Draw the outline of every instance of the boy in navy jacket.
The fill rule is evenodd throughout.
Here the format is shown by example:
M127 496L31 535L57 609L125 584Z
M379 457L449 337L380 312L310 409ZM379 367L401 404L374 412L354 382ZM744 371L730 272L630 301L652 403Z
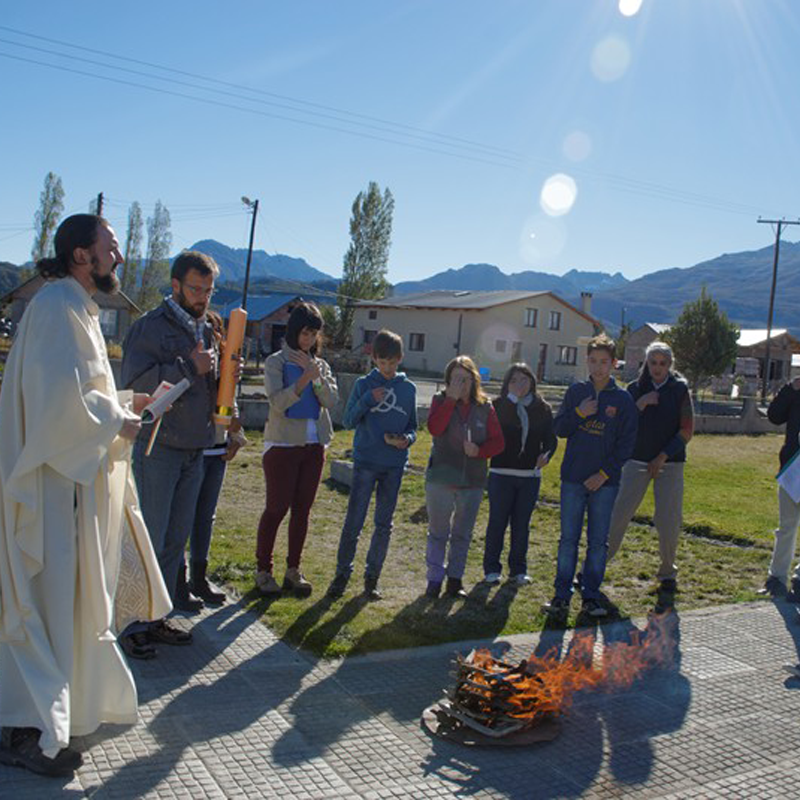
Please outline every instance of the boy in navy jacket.
M353 456L354 468L348 508L339 543L336 574L328 590L328 597L341 597L353 572L353 563L359 537L363 528L372 494L375 488L374 530L367 556L364 580L364 593L369 599L380 600L378 581L387 552L392 529L392 520L408 456L407 449L416 439L416 385L396 370L403 357L402 339L391 331L381 330L372 342L372 352L375 369L355 382L344 413L344 426L355 429Z
M554 597L545 607L546 613L565 618L570 603L584 516L588 516L586 555L581 576L582 612L595 617L606 616L607 610L601 602L600 586L604 578L611 514L619 487L622 466L632 455L637 433L637 410L629 392L617 385L611 375L615 362L615 343L604 334L590 340L587 349L587 362L590 379L573 385L568 389L554 421L557 436L568 439L561 469L561 535L559 543Z

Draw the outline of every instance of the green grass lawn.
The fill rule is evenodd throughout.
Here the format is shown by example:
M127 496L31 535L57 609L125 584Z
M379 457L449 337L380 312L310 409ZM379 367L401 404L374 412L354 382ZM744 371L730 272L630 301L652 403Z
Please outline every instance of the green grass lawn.
M477 522L465 577L469 598L465 601L424 598L426 518L423 471L430 448L430 436L423 432L411 452L412 470L405 477L396 514L392 542L380 584L385 599L372 604L361 599L361 580L371 527L362 534L353 579L343 599L330 602L324 593L334 573L336 551L348 495L329 481L327 465L312 513L302 567L315 592L305 601L288 597L266 602L253 589L255 533L264 502L260 433L250 432L251 442L230 466L221 497L211 555L213 575L245 597L268 625L287 641L319 655L332 656L540 630L545 622L539 606L551 596L558 539L558 470L562 449L544 474L542 500L534 514L528 563L533 584L518 589L506 584L490 588L481 583L481 564L488 505L484 500ZM680 591L677 597L677 607L685 609L756 599L755 591L765 578L777 514L774 477L781 436L696 436L689 446L684 517L687 534L682 539L678 554ZM632 525L616 560L609 565L604 589L626 614L642 615L653 608L658 536L644 525ZM328 453L328 459L342 458L352 443L352 431L338 431ZM276 544L276 579L282 580L286 544L285 521ZM652 513L652 491L639 510L643 520ZM571 623L580 604L575 598Z

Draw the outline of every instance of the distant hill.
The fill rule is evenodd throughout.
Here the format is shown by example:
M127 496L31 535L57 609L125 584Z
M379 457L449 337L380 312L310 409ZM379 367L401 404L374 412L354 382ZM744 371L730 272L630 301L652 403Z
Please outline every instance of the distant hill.
M630 282L626 286L595 294L592 311L602 319L618 324L622 307L626 309L624 318L636 327L645 322L672 322L676 320L684 303L696 298L704 285L732 321L745 327L766 328L773 260L773 246L768 246L759 250L725 254L688 268L660 270ZM787 328L796 334L800 326L800 243L782 242L781 247L774 315L774 326Z
M436 274L425 280L401 282L394 286L394 294L403 294L440 289L465 290L513 290L552 291L567 299L578 299L582 290L596 292L613 289L627 285L628 281L621 273L585 272L574 269L562 276L542 272L526 271L510 274L503 273L496 265L481 263L479 264L468 264L458 269L450 269Z
M19 267L8 262L0 262L0 296L12 290L21 282L20 271Z
M317 282L339 283L336 278L311 266L303 259L280 254L271 255L262 250L254 250L251 265L251 283L259 279L275 278L290 282L298 293L301 287L297 284L313 284ZM221 270L220 283L240 283L244 281L247 258L247 248L232 248L215 240L210 239L196 242L189 249L198 250L213 257ZM281 291L287 291L285 284Z

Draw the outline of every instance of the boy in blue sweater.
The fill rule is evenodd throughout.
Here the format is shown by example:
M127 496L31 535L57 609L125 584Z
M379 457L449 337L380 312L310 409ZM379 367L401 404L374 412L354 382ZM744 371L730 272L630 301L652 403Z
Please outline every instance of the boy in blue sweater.
M553 422L557 436L568 439L561 469L561 534L558 551L555 596L543 609L550 615L565 618L569 609L584 517L588 515L586 555L580 580L583 601L582 612L594 617L606 616L607 610L601 602L600 586L604 578L611 516L619 485L622 466L631 457L636 439L637 413L633 399L627 391L617 385L611 375L615 362L615 342L603 334L590 340L587 349L587 362L590 380L571 385Z
M416 439L416 386L397 370L403 356L402 340L397 334L382 329L373 339L372 352L375 368L356 382L349 398L344 415L344 427L355 428L353 455L354 467L348 508L339 543L336 574L327 592L329 597L341 597L351 576L358 540L363 528L372 494L375 488L374 530L367 555L364 579L364 593L369 600L380 600L378 581L387 552L392 529L392 520L408 456L407 449Z

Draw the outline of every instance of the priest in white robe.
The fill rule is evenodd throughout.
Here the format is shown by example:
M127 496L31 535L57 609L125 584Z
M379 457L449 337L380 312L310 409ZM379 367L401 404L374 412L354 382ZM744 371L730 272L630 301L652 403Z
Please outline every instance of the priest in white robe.
M0 396L0 725L0 761L50 775L67 775L81 764L81 756L69 747L70 736L90 734L103 722L132 723L137 720L137 696L133 677L116 642L116 627L132 618L161 619L170 609L169 599L141 516L130 470L130 449L141 423L138 415L148 396L118 396L99 322L99 309L91 296L97 291L113 291L118 284L114 269L122 260L114 232L101 217L80 214L64 220L56 234L56 258L43 260L37 267L49 280L34 297L22 318L4 371ZM124 540L128 556L133 552L139 592L131 593L138 607L128 610L115 608L115 592L125 568L121 558Z

